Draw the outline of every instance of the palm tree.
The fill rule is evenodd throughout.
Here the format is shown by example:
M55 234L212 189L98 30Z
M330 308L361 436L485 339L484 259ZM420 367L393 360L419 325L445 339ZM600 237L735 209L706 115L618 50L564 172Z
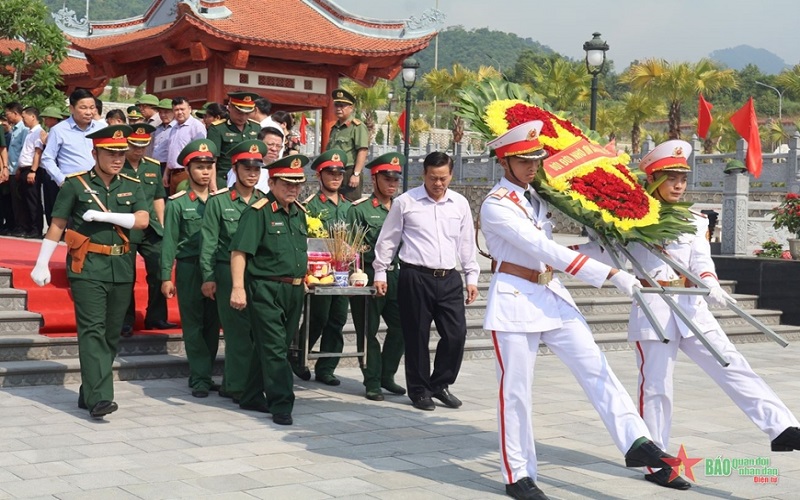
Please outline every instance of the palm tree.
M800 63L792 68L781 72L775 80L777 85L785 89L784 92L793 97L800 98Z
M636 93L626 92L622 98L622 116L625 123L630 124L631 149L634 154L639 153L642 129L642 124L652 119L666 114L666 109L664 104L644 93Z
M721 68L714 62L709 59L702 59L696 63L681 62L671 63L661 59L650 59L632 65L620 77L620 81L630 85L634 91L640 91L656 99L665 100L669 103L669 139L680 139L681 115L681 103L696 98L700 92L709 95L722 89L737 88L737 82L734 70Z
M591 77L581 63L572 61L559 57L551 57L544 65L529 64L522 68L523 81L532 85L536 93L540 95L552 108L560 111L575 110L588 101L590 96L590 85Z
M358 111L360 111L363 121L369 132L370 136L370 143L374 140L375 134L377 133L376 110L386 107L388 100L389 85L386 80L380 79L373 87L364 87L352 81L348 80L342 82L341 86L355 97L357 101L356 106Z

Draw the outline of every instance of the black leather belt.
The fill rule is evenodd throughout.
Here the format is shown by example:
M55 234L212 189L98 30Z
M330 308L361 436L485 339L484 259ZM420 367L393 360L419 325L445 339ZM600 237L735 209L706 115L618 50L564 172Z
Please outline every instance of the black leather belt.
M405 268L412 269L428 274L438 278L446 277L446 276L455 271L455 269L433 269L421 266L401 262L400 266L402 270Z

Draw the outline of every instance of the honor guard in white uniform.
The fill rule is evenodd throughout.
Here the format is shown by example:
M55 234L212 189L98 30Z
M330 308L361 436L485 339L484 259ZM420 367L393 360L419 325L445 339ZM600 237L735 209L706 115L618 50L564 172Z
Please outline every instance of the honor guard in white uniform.
M708 221L704 214L694 213L695 234L685 234L662 247L665 253L679 264L701 278L710 291L709 295L672 295L676 302L722 356L731 363L724 368L658 295L644 293L644 298L663 330L668 343L663 343L636 302L631 309L628 332L628 340L634 343L639 371L639 410L659 447L667 450L671 428L673 405L673 374L678 351L682 351L708 374L759 429L770 437L772 451L791 451L800 448L800 431L797 419L766 383L752 369L744 357L729 340L709 309L708 304L723 306L727 300L733 300L721 287L717 278L707 237ZM660 182L652 195L663 203L677 203L686 191L689 168L687 160L692 151L690 144L679 140L670 140L658 146L641 160L639 167L647 176L648 183ZM660 286L695 286L669 265L639 244L629 244L628 248L632 256ZM650 471L645 476L647 480L668 488L688 489L691 484L679 477L670 482L671 468ZM641 279L642 286L650 286L646 280Z
M484 329L492 331L499 384L498 414L501 466L508 496L521 499L544 499L548 497L536 486L537 463L531 419L533 370L540 341L547 345L569 368L596 409L618 448L624 453L627 467L643 466L666 467L662 459L669 456L656 447L633 402L609 366L603 354L593 340L592 333L569 293L560 281L552 276L553 269L558 269L599 288L607 278L619 289L630 296L640 284L631 274L611 267L553 242L547 205L529 185L546 154L537 138L543 122L535 121L517 126L490 143L505 174L483 203L480 215L483 234L493 259L494 275L490 284Z

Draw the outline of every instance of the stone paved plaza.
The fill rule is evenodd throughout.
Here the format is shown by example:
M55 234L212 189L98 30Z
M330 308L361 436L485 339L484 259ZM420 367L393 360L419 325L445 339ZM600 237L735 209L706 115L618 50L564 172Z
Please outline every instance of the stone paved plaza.
M267 415L242 411L214 393L207 399L191 398L184 379L115 383L120 410L101 423L76 408L77 386L12 388L0 391L0 498L88 499L247 498L312 500L328 498L429 499L503 498L497 451L494 362L490 360L466 361L453 392L465 401L461 410L440 407L433 412L414 411L406 397L392 396L380 404L364 400L357 368L341 368L342 386L330 389L312 381L298 384L294 427L275 426ZM542 355L537 362L534 409L540 465L539 483L550 498L798 498L800 489L800 453L769 453L768 441L699 370L682 356L676 375L676 413L671 453L684 443L689 458L766 458L779 471L778 484L755 484L749 476L708 477L702 463L693 468L697 484L688 492L674 492L646 483L638 471L624 468L621 456L570 374L554 355ZM795 344L783 350L771 342L739 346L754 366L794 410L800 413L800 367ZM635 364L632 350L608 353L608 359L630 392L635 388Z

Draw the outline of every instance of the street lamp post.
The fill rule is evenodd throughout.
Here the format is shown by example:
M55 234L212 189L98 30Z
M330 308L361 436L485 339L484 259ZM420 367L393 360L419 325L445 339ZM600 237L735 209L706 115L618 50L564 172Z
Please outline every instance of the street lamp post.
M782 121L782 92L778 89L777 88L758 81L755 81L756 84L775 90L779 97L779 123L783 122Z
M413 58L408 58L402 62L402 74L403 86L406 90L405 115L404 152L406 160L403 171L403 192L407 192L408 184L409 168L411 109L411 91L415 85L417 68L419 68L419 63Z
M387 131L385 145L388 146L390 141L390 136L391 138L390 132L391 122L390 124L391 112L392 102L394 95L392 91L388 91L388 113L386 122L387 126Z
M585 62L588 73L592 76L591 93L590 126L590 130L596 130L597 96L597 82L599 74L602 72L606 59L606 53L609 49L608 44L600 38L601 34L599 32L595 32L592 39L583 44L583 48L586 53Z

